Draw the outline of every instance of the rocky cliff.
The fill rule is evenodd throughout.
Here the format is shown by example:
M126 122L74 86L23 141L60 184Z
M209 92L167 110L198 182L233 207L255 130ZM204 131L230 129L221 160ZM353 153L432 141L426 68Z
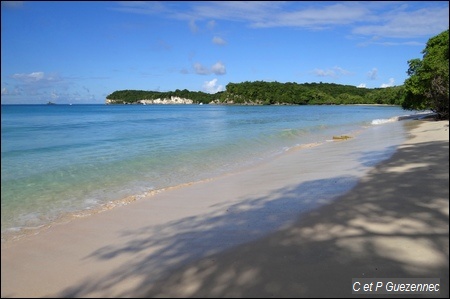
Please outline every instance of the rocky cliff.
M140 100L132 104L152 105L150 104L193 104L193 100L174 96L169 97L171 98L166 98L160 99L162 98L152 99L146 99ZM116 99L106 99L105 103L108 104L130 104L122 100Z

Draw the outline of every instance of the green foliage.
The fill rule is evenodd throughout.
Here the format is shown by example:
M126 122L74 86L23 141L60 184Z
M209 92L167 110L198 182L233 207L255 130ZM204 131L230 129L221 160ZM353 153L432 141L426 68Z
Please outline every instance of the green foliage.
M449 29L436 36L429 39L424 50L422 51L423 59L412 59L408 61L409 67L407 73L410 77L405 80L404 89L404 99L401 106L406 109L411 109L420 110L429 109L437 113L439 119L449 119Z
M399 86L393 87L376 89L358 88L354 86L329 83L309 83L299 84L290 82L286 83L257 81L253 82L247 82L240 83L229 83L226 87L226 91L221 95L221 103L268 105L305 105L309 104L320 105L363 104L381 104L400 105L403 97L403 87Z
M400 105L404 90L403 86L399 86L384 88L369 89L365 88L358 88L354 86L329 83L308 83L300 84L291 82L285 83L259 81L251 82L247 81L240 83L229 83L226 87L226 91L213 94L208 94L201 92L192 92L185 89L172 92L161 92L151 91L129 90L116 91L106 97L108 99L115 100L115 103L124 104L132 104L144 99L170 98L172 96L177 96L181 98L190 99L197 103L202 103L207 104L212 102L223 104L256 105L330 105L353 104L377 104Z
M193 100L193 102L199 104L199 103L206 104L210 103L212 101L217 100L220 96L221 92L214 94L210 94L202 92L198 92L188 91L187 89L181 90L178 89L172 92L145 91L139 90L124 90L116 91L107 96L107 99L111 100L115 100L115 104L134 104L141 100L151 100L169 98L173 96Z

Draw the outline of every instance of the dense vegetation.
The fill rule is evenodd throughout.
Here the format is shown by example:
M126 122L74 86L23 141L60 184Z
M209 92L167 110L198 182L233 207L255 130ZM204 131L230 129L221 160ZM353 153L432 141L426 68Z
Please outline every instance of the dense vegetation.
M149 100L161 99L174 97L178 97L186 99L190 99L194 101L194 103L202 103L206 104L219 98L221 93L221 92L214 94L210 94L202 92L188 91L187 89L181 90L177 89L177 90L170 92L147 91L139 90L124 90L116 91L107 96L107 99L114 100L121 104L132 104L144 99Z
M358 88L354 86L325 83L303 83L305 84L256 81L255 82L229 83L226 87L226 91L213 94L209 94L202 92L194 92L186 90L177 90L173 92L165 92L134 90L128 90L116 91L106 97L108 99L115 100L119 103L125 103L132 104L144 99L170 98L171 96L175 96L192 100L196 103L208 104L212 102L218 104L274 105L278 105L337 104L380 104L401 105L401 100L403 96L403 86L371 89L362 88Z
M330 83L306 83L300 84L291 82L285 83L257 81L253 82L231 83L227 84L225 91L214 94L184 90L176 90L172 92L165 92L134 90L116 91L106 97L116 103L133 104L145 99L149 100L169 98L173 96L191 100L195 103L211 104L276 105L308 105L377 104L400 105L405 109L416 110L430 110L436 112L439 119L449 119L449 29L438 35L429 39L423 52L423 59L412 59L407 62L409 66L407 73L410 77L406 79L404 85L391 87L370 89Z
M407 73L410 77L405 80L405 96L402 104L403 108L416 110L429 109L437 113L439 119L449 119L449 29L429 39L424 50L422 52L423 56L422 60L417 58L408 61L409 68Z
M400 100L402 96L403 90L402 86L397 87L370 89L362 88L358 88L354 86L329 83L306 83L302 84L287 82L289 83L269 82L258 81L254 82L230 83L226 86L226 92L222 93L220 100L225 103L252 104L261 104L266 105L281 104L306 105L311 104L320 105L324 104L328 105L351 104L382 104L401 105Z

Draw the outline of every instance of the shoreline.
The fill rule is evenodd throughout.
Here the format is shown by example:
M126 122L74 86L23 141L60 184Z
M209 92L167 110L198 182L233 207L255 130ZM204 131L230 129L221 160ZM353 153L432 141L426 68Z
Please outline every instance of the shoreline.
M326 158L299 173L293 162L299 162L294 150L288 156L267 163L261 168L241 172L209 181L159 193L150 200L137 201L129 205L65 224L52 226L38 235L31 236L2 247L2 297L41 296L85 297L99 296L103 297L142 296L143 286L147 295L162 289L165 283L157 281L163 277L170 277L166 281L172 283L178 272L172 272L177 268L214 254L219 255L223 250L248 246L263 236L273 227L288 231L298 220L299 213L314 215L332 205L336 197L351 194L362 183L350 165L331 166L344 173L337 177L329 175L329 162ZM430 125L441 126L428 128L424 131L446 130L442 125L447 124L446 139L448 148L448 122L435 122L413 121L419 123L418 129ZM292 203L298 195L304 199L321 198L322 202ZM331 146L324 146L325 150L333 151L349 142L345 141ZM448 152L447 148L446 188L448 200ZM308 148L301 151L306 156L315 157ZM428 142L439 140L434 134ZM428 133L422 132L420 136L426 139ZM193 282L190 287L192 295L199 294L192 291ZM287 173L299 175L285 177ZM447 241L447 271L448 267L448 245ZM174 296L183 296L182 292ZM317 210L318 205L325 205ZM342 150L343 157L347 154Z
M297 151L321 146L329 142L338 142L342 140L334 138L330 135L329 139L324 139L317 142L300 144L287 148L273 156L268 156L261 160L252 162L248 165L233 168L231 171L226 172L220 171L217 175L195 181L190 181L179 184L150 190L142 193L129 195L123 198L112 200L94 207L72 212L67 212L47 223L29 227L12 228L7 231L2 232L2 236L1 240L2 246L8 246L13 242L39 234L44 231L50 229L52 226L66 224L78 219L94 216L94 215L125 206L136 201L147 200L160 193L196 184L204 183L248 170L252 168L256 168L265 163L293 151ZM428 112L420 112L412 115L395 117L385 121L390 122L396 122L405 119L411 119ZM349 135L353 138L371 127L367 126L351 131L346 131L341 133Z
M384 294L384 298L395 297L405 298L411 296L449 298L449 151L448 121L420 121L412 124L410 138L400 146L391 158L377 165L359 181L357 186L328 205L324 206L301 218L293 225L255 241L219 254L212 255L178 269L147 288L141 294L148 297L239 297L243 298L270 297L328 297L332 298L373 297L377 294L352 294L352 279L368 279L376 282L385 279L402 278L413 283L413 279L438 278L440 285L440 294Z
M271 137L263 141L263 147L256 157L253 153L253 147L259 148L258 140L251 141L251 146L231 145L230 154L235 149L235 154L220 155L216 154L212 164L200 162L210 159L208 152L206 157L193 154L183 162L184 168L179 161L178 166L173 167L173 174L165 169L161 175L157 175L160 170L152 171L151 165L158 164L150 159L131 159L128 164L120 161L121 165L114 163L109 166L104 166L100 163L98 172L93 173L89 167L86 173L81 172L81 166L67 172L75 176L73 182L65 171L60 176L50 172L38 180L32 178L11 183L7 182L2 192L5 197L2 213L2 242L19 237L23 235L35 234L56 222L66 222L73 218L85 217L116 206L121 206L161 189L216 177L228 173L239 171L245 167L257 165L263 160L272 158L282 154L289 148L299 149L292 143L282 147ZM289 130L278 133L276 138L281 138L282 142L295 138L310 138L302 141L303 145L309 142L328 142L334 134L354 134L344 128L318 138L311 134L304 134L299 130ZM21 170L23 163L19 161L12 163L5 161L5 167L12 168L11 174ZM91 175L97 179L91 179L92 183L82 179L86 175ZM110 166L111 173L100 174ZM129 182L121 186L122 177ZM42 189L33 190L34 183ZM387 119L372 117L382 122ZM46 183L51 182L48 189L44 187ZM60 160L72 161L74 157ZM39 201L32 200L36 196L40 197ZM41 209L39 202L45 202ZM102 161L103 157L98 157L98 161ZM360 130L366 130L365 125ZM402 115L403 111L395 115ZM190 168L192 171L183 171Z

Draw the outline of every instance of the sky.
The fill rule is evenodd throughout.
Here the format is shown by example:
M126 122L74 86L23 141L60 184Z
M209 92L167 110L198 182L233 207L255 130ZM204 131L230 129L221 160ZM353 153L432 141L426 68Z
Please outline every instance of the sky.
M106 97L114 91L128 89L134 90L173 91L177 89L213 93L225 90L227 84L253 81L311 83L315 82L332 83L368 88L376 88L402 85L407 78L408 60L421 58L428 40L449 28L449 1L356 1L342 2L320 1L276 1L272 2L242 1L147 1L1 1L1 104L44 104L50 101L59 104L104 104Z

